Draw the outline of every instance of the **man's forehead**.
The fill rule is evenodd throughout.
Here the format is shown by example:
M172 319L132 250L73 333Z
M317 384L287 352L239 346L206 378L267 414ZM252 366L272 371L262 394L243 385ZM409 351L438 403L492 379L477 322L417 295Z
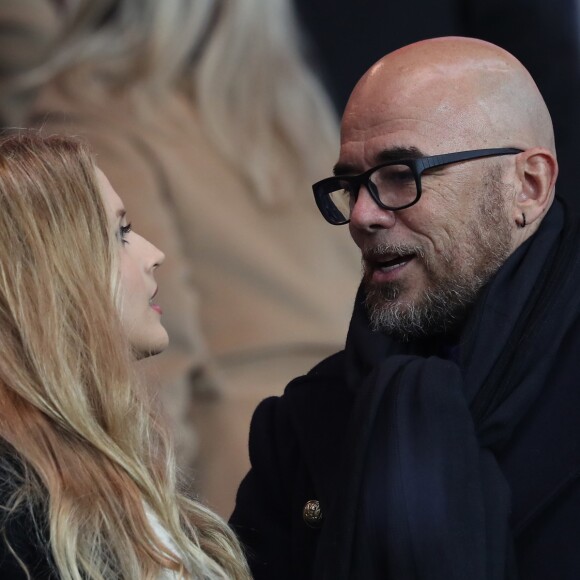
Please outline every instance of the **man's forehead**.
M408 107L404 110L396 110L393 106L374 111L361 109L344 118L342 127L339 166L349 166L360 171L394 157L403 158L401 154L407 153L404 158L438 154L485 146L485 141L474 127L474 115L469 111L440 103L434 106L414 110Z
M435 65L418 67L402 71L394 71L378 69L374 74L369 74L362 79L353 92L345 110L343 126L356 128L360 125L377 124L384 122L408 119L429 122L434 122L456 114L466 108L472 109L482 98L481 86L472 75L465 72L452 72L444 67Z
M419 42L387 55L372 67L357 84L346 107L341 128L341 161L347 162L351 156L356 163L366 166L372 163L382 149L398 146L413 146L432 154L472 148L501 147L515 147L524 148L540 145L553 148L553 135L550 118L540 93L525 68L513 57L498 47L472 39L450 38Z
M496 124L492 118L493 112L478 92L476 84L468 77L445 77L432 69L414 78L380 78L376 75L368 78L362 86L358 86L346 108L341 127L341 161L346 161L345 157L364 158L363 164L376 163L382 150L397 147L414 147L430 154L436 154L465 149L486 147L488 142L494 142L493 130Z

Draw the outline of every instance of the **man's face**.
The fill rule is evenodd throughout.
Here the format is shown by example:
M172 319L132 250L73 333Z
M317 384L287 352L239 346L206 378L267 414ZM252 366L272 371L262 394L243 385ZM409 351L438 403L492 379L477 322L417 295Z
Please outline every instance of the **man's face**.
M396 212L384 211L376 205L366 190L362 187L351 215L350 233L362 252L367 306L373 327L405 340L447 332L463 321L466 309L474 302L480 289L497 270L513 250L512 227L508 214L507 201L510 197L510 184L504 181L505 158L488 158L450 165L422 175L422 198L415 206ZM359 173L377 164L386 152L401 149L418 149L423 156L463 150L506 145L465 138L468 132L455 117L451 122L447 118L455 103L447 103L439 96L440 109L436 110L430 102L431 92L417 99L389 100L382 95L371 107L365 106L365 100L350 102L343 123L339 169Z

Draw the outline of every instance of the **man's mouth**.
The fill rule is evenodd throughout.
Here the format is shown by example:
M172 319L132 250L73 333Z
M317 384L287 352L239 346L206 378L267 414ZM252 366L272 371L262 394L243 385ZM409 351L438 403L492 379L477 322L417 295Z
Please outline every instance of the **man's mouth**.
M385 256L378 259L376 258L366 261L374 270L378 270L384 272L388 272L402 267L411 261L416 258L416 254L410 253L409 254Z

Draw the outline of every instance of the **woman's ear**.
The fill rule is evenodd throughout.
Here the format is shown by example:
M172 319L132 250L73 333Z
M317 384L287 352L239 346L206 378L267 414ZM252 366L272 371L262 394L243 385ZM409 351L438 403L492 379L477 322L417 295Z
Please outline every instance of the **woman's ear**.
M524 151L516 156L516 173L519 180L519 190L514 200L513 218L517 224L521 226L521 221L525 219L525 224L532 224L546 213L554 198L555 184L558 173L558 166L555 154L546 148L536 147Z

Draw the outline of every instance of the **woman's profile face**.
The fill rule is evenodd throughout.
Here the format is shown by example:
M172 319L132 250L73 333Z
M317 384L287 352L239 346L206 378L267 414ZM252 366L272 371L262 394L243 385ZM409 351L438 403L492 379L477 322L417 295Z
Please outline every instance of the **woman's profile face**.
M164 254L144 238L132 231L126 217L123 203L102 171L96 167L97 180L112 231L114 231L119 245L121 321L131 345L139 358L159 353L167 347L168 335L161 323L161 308L155 301L157 286L154 276L154 271L165 259Z

